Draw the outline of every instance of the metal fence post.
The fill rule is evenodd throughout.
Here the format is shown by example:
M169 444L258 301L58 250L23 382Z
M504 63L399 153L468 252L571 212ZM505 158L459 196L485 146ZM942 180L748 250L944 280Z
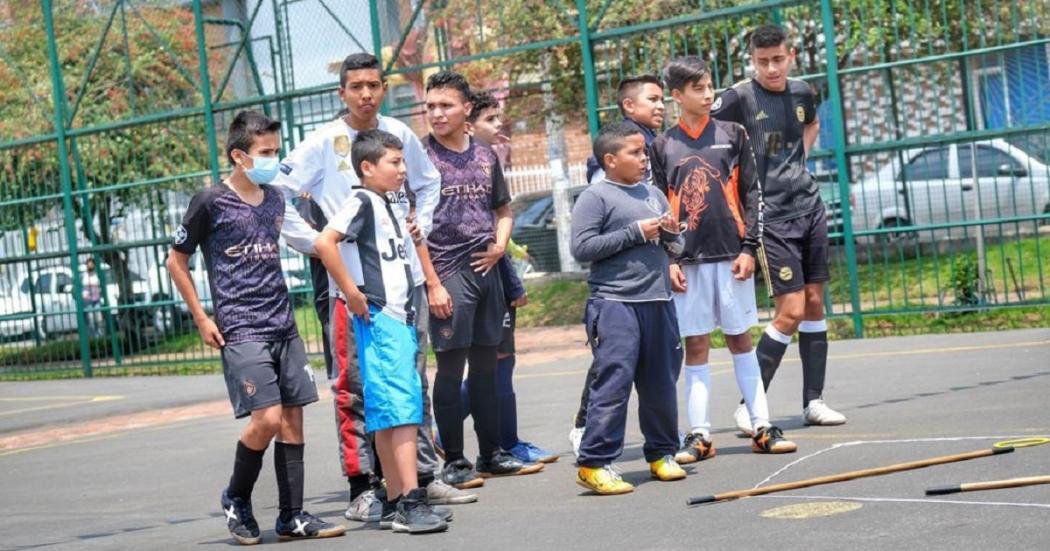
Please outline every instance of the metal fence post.
M59 63L52 10L52 0L42 0L41 4L46 28L50 69L52 83L53 111L62 194L65 230L69 248L70 267L73 281L73 297L76 305L80 356L84 377L92 377L92 369L89 343L82 291L83 287L79 269L78 248L75 219L73 212L72 185L66 141L65 109L66 97Z
M843 220L843 233L850 287L851 314L855 336L859 338L863 337L863 323L859 295L859 281L851 209L848 199L850 195L849 168L845 151L846 147L844 116L839 83L837 51L831 0L821 0L822 24L825 37L825 50L827 67L828 95L827 101L831 103L834 140L834 149Z
M203 101L203 105L207 136L210 170L213 185L218 185L220 181L219 160L211 92L204 21L201 4L201 0L193 0L192 5L196 32L199 61L200 84Z
M592 139L596 137L599 129L597 85L593 61L593 54L586 0L575 0L578 13L579 42L581 49L581 60L583 66L588 125L589 133Z
M378 10L378 2L381 0L369 0L370 22L374 55L377 59L381 70L385 67L383 60L381 27ZM385 94L379 112L383 115L389 115L389 102L387 98Z

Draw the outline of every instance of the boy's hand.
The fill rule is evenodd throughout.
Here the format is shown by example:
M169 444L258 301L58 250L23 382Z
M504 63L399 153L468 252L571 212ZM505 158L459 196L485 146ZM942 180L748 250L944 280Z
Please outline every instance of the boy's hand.
M368 308L367 299L364 294L358 291L353 295L346 298L346 306L347 310L361 318L366 322L370 321L369 309Z
M206 345L215 349L220 349L226 345L222 335L214 321L211 318L205 317L196 321L201 338Z
M755 268L755 259L749 254L745 253L741 253L734 261L732 265L731 270L734 275L735 279L742 281L748 279L753 275Z
M523 293L521 296L511 301L510 306L515 307L522 307L528 305L528 297L527 293Z
M672 291L682 293L686 292L687 288L687 282L683 271L680 265L676 264L670 264L670 276Z
M666 214L660 217L660 225L665 231L677 234L680 230L678 221L669 210Z
M661 218L652 218L639 221L639 225L645 240L649 241L657 239L659 235L659 231L661 224Z
M423 242L423 238L421 230L415 222L414 218L409 218L407 221L407 229L412 240L414 245L418 245Z
M453 306L451 296L443 285L439 284L428 288L427 296L431 314L440 319L448 319L452 314L452 308Z
M505 249L494 242L488 245L486 251L473 253L472 256L475 260L471 261L471 265L475 270L475 272L480 272L485 276L494 267L505 254Z

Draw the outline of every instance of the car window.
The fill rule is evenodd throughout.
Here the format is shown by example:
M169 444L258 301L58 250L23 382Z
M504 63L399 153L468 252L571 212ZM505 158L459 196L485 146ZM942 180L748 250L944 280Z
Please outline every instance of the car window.
M23 281L20 287L21 292L28 294L30 293L30 278L26 277Z
M60 291L68 285L71 290L73 281L71 277L64 273L55 274L57 289Z
M998 149L984 145L978 145L977 150L976 161L978 173L978 177L997 177L999 165L1007 164L1014 168L1020 168L1019 164L1007 153ZM959 170L961 178L972 178L973 159L971 157L972 146L959 148Z
M47 293L51 292L51 284L52 274L43 274L36 280L35 287L36 292L41 293Z
M521 212L515 219L515 225L527 225L532 226L541 224L543 215L547 209L552 203L552 199L549 195L539 198Z
M916 181L927 180L942 180L948 178L948 150L944 148L923 152L913 159L898 176L898 180Z

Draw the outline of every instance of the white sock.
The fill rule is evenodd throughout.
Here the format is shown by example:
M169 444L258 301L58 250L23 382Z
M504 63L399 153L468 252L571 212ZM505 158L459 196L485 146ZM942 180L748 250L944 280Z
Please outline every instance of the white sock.
M701 433L708 439L711 425L708 414L709 391L710 385L708 364L701 365L685 365L685 392L688 417L692 433Z
M790 335L786 335L782 333L774 327L772 323L771 323L765 327L765 333L770 337L775 340L786 345L790 344L792 339Z
M752 428L757 429L770 426L768 406L765 392L763 387L760 369L756 353L753 349L752 352L732 355L735 376L739 389L744 397L745 403L751 418Z
M827 332L827 323L825 318L820 320L803 320L799 326L799 332L810 333Z

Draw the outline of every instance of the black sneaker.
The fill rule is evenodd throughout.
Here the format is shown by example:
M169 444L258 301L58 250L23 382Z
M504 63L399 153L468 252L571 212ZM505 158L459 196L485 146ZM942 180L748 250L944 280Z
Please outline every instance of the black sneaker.
M685 439L681 448L675 455L675 461L681 465L693 463L714 457L716 454L716 450L712 442L709 438L705 439L702 434L694 433L690 433Z
M462 458L445 464L441 474L442 479L448 484L459 489L467 489L479 487L483 485L484 481L478 474L471 463L464 458Z
M434 512L427 502L426 490L422 488L416 488L398 501L397 508L392 524L393 532L416 534L439 532L447 530L448 526L447 522Z
M342 536L345 532L345 526L332 524L322 520L305 511L301 511L284 522L279 516L275 525L275 530L280 540L300 539L323 538Z
M542 463L524 464L510 453L502 451L496 451L490 459L485 459L479 456L476 465L476 469L479 475L484 478L518 475L532 474L543 470L544 466Z
M382 518L379 525L380 529L387 530L392 528L397 509L397 504L400 500L392 504L384 500L383 507ZM435 515L446 522L452 522L454 515L453 511L450 507L435 506L431 505L430 508Z
M225 516L228 529L231 535L240 545L253 545L261 542L261 536L259 526L253 515L252 507L250 501L242 498L229 496L228 491L224 489L221 496L221 505Z

